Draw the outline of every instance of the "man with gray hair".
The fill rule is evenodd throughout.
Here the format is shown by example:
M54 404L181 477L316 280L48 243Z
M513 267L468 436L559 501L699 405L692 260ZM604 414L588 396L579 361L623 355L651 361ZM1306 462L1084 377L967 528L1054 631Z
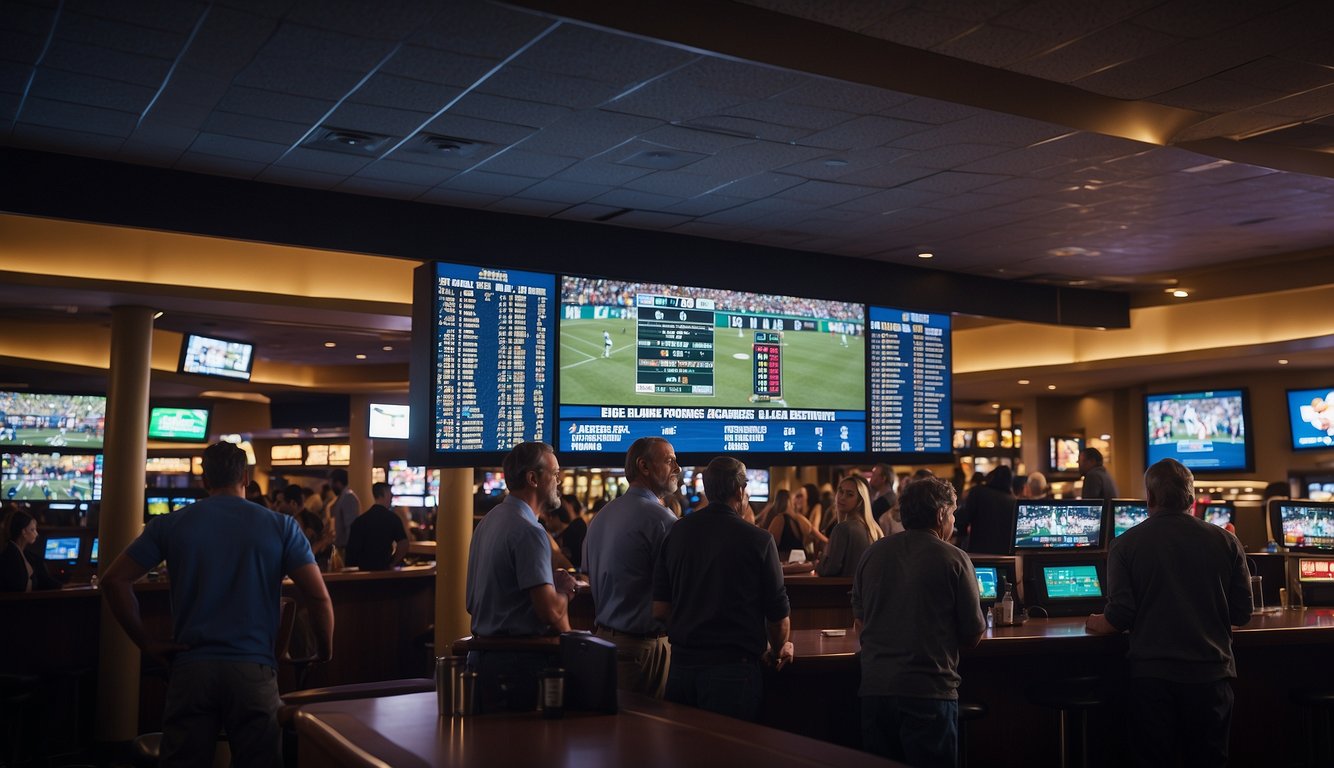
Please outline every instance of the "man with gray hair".
M664 696L670 701L752 721L758 720L762 698L762 663L781 669L794 658L790 641L789 603L774 539L768 532L744 521L740 513L749 507L745 464L725 455L712 460L703 472L705 492L712 503L677 522L668 533L656 565L653 589L653 616L667 625L673 653Z
M619 688L661 698L666 684L671 652L662 623L652 616L652 593L654 570L663 540L677 519L659 500L678 489L681 473L672 444L661 437L641 437L631 445L624 464L629 490L605 506L593 520L584 543L584 558L596 613L596 634L617 646Z
M861 724L865 750L916 766L957 765L959 650L978 644L985 629L974 568L965 552L948 543L955 524L956 493L950 484L932 476L911 482L898 497L903 533L876 541L861 559L854 576L851 607L861 643Z
M1242 546L1233 534L1191 515L1194 500L1192 472L1174 459L1164 459L1151 466L1144 476L1149 517L1114 540L1108 555L1108 602L1105 614L1090 615L1085 626L1090 633L1130 632L1128 658L1130 662L1133 753L1137 765L1148 766L1180 764L1219 766L1227 764L1233 693L1228 680L1236 677L1231 630L1250 621L1251 609L1249 575Z
M479 638L533 637L569 631L568 606L576 585L568 572L552 570L550 541L536 514L560 506L558 463L551 446L538 441L517 444L502 462L509 493L503 501L487 513L475 529L470 545L466 585L466 607L471 616L472 635ZM536 707L537 679L548 660L541 654L506 651L470 652L467 665L479 673L482 706L488 710L503 709L530 710Z

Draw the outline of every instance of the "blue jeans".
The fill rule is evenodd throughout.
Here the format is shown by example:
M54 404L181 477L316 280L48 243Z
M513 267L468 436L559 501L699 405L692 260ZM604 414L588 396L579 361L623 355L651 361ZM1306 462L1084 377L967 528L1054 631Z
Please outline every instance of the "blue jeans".
M758 721L762 702L762 671L758 659L745 659L734 662L714 664L682 664L673 658L668 675L664 698L671 702L699 708L743 720Z
M898 696L861 696L861 715L863 744L866 751L917 767L925 768L952 767L958 765L958 700L934 699Z

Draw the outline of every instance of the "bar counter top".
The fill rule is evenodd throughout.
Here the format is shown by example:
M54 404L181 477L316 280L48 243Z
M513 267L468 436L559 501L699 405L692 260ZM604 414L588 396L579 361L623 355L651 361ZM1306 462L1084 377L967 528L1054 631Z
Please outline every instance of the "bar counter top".
M844 768L881 768L899 765L862 752L692 708L623 693L619 715L567 712L563 719L544 720L539 712L438 718L434 692L383 698L321 703L302 707L294 723L300 738L300 765L304 768L319 766L392 766L404 768L431 766L464 766L510 768L525 766L634 766L638 768L758 765L774 768L825 766Z

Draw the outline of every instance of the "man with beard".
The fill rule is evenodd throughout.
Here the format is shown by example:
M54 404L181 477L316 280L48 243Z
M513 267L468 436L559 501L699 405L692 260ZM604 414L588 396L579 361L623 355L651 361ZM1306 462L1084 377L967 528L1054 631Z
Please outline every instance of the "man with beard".
M671 656L663 625L652 616L652 590L654 570L661 545L676 518L659 500L677 491L681 475L672 444L660 437L645 437L634 441L627 454L625 468L630 487L626 493L604 506L588 529L583 562L587 569L596 610L597 634L618 647L618 683L620 688L662 698Z
M569 631L568 604L575 591L574 579L566 572L552 570L550 541L536 514L560 506L559 466L551 446L540 442L526 442L515 446L502 463L510 494L486 515L475 530L470 546L466 586L466 607L472 618L471 631L476 638L534 637ZM500 709L530 710L536 707L537 678L549 661L544 654L503 651L470 652L467 665L479 674L482 707L489 710Z

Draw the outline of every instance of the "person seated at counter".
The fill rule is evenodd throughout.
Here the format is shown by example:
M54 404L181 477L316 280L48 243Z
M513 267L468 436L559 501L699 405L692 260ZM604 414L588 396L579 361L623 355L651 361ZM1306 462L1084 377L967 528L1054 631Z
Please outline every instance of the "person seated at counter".
M388 508L392 501L392 487L383 481L372 484L373 505L353 521L348 539L346 565L367 571L391 569L400 564L408 553L409 540L400 517Z
M850 476L840 482L835 499L835 503L839 521L831 532L825 554L815 566L816 575L830 577L852 575L862 556L873 543L883 537L883 532L872 516L872 503L867 482L859 476Z
M948 482L932 477L914 481L900 493L900 513L905 532L874 542L856 569L852 594L853 623L861 641L861 722L864 748L870 752L915 766L955 766L958 760L958 670L960 649L976 647L986 630L974 569L968 556L948 542L954 527L955 491Z
M1249 573L1242 545L1233 534L1193 516L1194 490L1192 472L1170 457L1153 464L1144 477L1149 518L1114 539L1107 557L1108 602L1105 613L1088 616L1085 629L1093 633L1130 632L1129 647L1132 750L1137 766L1179 765L1222 766L1228 763L1230 725L1234 696L1230 681L1237 677L1231 628L1249 623L1252 611Z
M552 447L542 442L525 442L514 447L501 464L510 493L484 516L475 529L470 545L465 590L474 638L532 638L569 631L568 606L577 586L568 572L553 569L551 540L537 516L560 506L559 479L560 468ZM469 652L467 665L479 675L481 705L487 709L530 710L536 708L537 679L549 662L546 654L515 651L488 650ZM502 691L501 678L508 679L508 692Z
M820 506L818 490L814 484L808 483L797 487L792 496L793 512L807 520L809 531L806 542L816 553L822 553L827 545L828 539L826 535L821 532L821 519L825 512Z
M9 514L3 527L6 534L6 542L0 557L0 592L12 593L59 589L60 585L47 571L43 559L27 549L38 539L37 520L29 513L16 509Z

